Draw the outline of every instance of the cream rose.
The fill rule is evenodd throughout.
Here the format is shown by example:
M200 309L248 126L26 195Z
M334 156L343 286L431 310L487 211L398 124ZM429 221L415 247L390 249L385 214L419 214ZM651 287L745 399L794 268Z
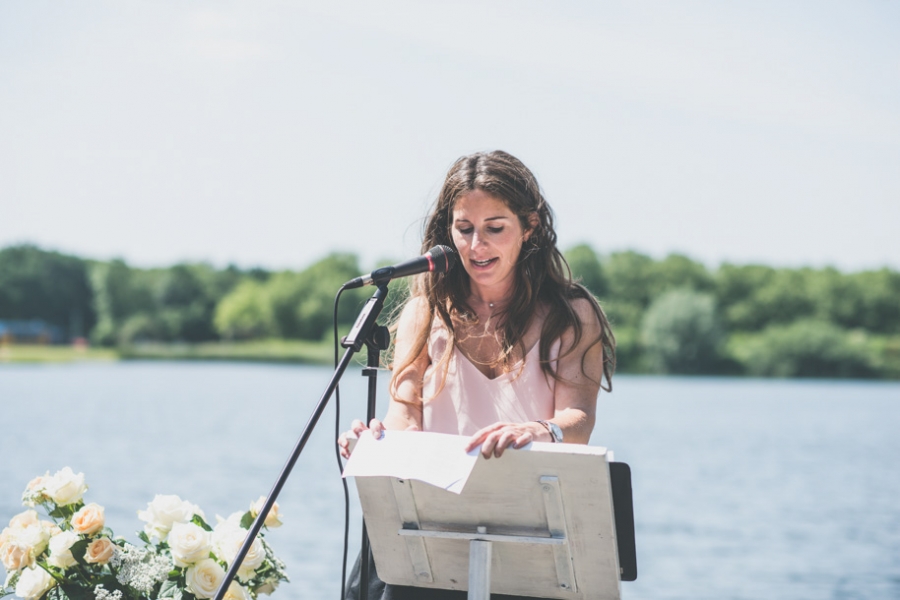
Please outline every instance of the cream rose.
M80 539L78 535L71 531L64 531L52 537L49 542L50 555L47 560L48 564L61 569L65 569L69 567L74 566L76 562L71 552L71 547Z
M46 482L50 479L49 471L45 475L36 477L28 483L22 497L23 503L28 506L34 506L38 501L42 501L44 497Z
M175 565L181 567L186 567L203 559L209 557L209 553L212 548L212 542L210 533L193 523L177 523L173 524L167 539Z
M105 522L105 511L103 507L95 503L90 503L83 507L74 514L71 520L72 529L77 533L83 535L92 535L103 529Z
M50 531L39 522L23 528L10 529L7 541L28 549L29 554L33 558L37 558L47 547L50 537Z
M281 516L278 503L274 502L272 507L266 517L264 523L267 528L276 528L282 526ZM265 496L261 496L256 502L251 503L250 510L251 515L256 518L263 508L267 498Z
M109 538L101 537L93 541L88 545L85 553L84 560L89 563L100 564L107 564L114 554L115 546Z
M234 514L227 520L220 521L214 530L212 537L215 554L230 565L236 556L249 532L236 523ZM237 573L238 578L245 581L251 578L258 567L262 564L266 557L264 548L258 536L250 547Z
M157 538L161 541L165 540L174 523L189 523L195 513L203 517L202 511L195 505L181 499L175 495L156 495L153 501L148 504L147 510L138 512L138 517L147 523L144 528L145 533L149 536Z
M55 581L43 568L37 567L29 567L22 572L15 587L15 594L26 600L36 600L55 585Z
M223 600L251 600L251 596L248 590L235 581L231 581L229 587L224 596Z
M23 529L27 527L38 525L40 523L37 512L34 510L27 510L14 516L10 521L9 525L11 529Z
M81 500L88 487L85 483L84 473L75 474L70 467L66 467L56 473L51 477L47 478L44 483L44 493L55 503L60 506L73 504Z
M208 558L198 562L187 569L185 579L187 589L198 598L204 599L208 599L214 596L225 576L225 572L217 562Z
M14 539L8 539L0 548L0 560L8 572L12 572L30 566L34 563L34 557L31 552L31 547L20 542Z

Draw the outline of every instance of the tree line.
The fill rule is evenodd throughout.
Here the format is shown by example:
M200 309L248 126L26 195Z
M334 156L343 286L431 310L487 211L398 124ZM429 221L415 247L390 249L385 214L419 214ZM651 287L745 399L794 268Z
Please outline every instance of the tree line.
M833 268L776 268L760 265L721 264L716 270L677 253L659 260L631 250L601 254L588 245L578 245L565 253L573 273L599 300L610 318L618 343L618 371L687 374L743 374L757 376L780 376L900 378L900 273L887 268L845 274ZM121 260L93 261L21 244L0 250L0 319L40 319L63 329L69 338L84 337L96 345L124 347L145 342L200 342L273 338L320 340L330 335L334 295L341 284L363 272L355 254L333 252L301 271L276 271L186 263L151 270L133 267ZM337 319L346 328L372 290L360 289L345 292ZM396 308L406 291L404 282L394 283L388 303Z

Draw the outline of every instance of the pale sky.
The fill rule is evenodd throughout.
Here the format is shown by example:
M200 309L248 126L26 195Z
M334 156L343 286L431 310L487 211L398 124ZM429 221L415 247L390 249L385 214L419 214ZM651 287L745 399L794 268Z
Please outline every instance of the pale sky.
M678 251L709 264L761 262L780 266L829 265L851 270L900 265L900 2L431 2L396 0L373 2L62 2L0 1L0 247L25 241L91 258L121 257L138 266L165 265L184 260L299 269L332 250L356 251L369 269L377 258L404 258L418 254L421 222L450 164L463 153L500 148L519 156L536 174L555 212L562 247L586 241L603 253L632 248L659 257Z

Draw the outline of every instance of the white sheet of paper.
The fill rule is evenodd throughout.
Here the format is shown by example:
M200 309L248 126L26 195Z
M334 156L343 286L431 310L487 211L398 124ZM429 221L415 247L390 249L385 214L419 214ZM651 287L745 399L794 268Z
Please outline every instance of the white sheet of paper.
M427 432L403 431L385 431L384 436L378 441L368 432L362 433L343 472L343 477L388 476L422 481L457 494L461 493L478 457L478 447L467 454L464 450L470 437Z

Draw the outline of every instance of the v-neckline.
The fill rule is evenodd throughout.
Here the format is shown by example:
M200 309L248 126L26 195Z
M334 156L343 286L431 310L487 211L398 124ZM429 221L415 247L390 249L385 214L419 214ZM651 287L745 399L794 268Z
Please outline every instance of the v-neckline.
M540 342L539 341L532 345L531 349L526 353L524 357L516 362L509 371L501 373L494 377L490 377L481 370L458 346L454 346L454 352L460 356L477 372L487 381L493 382L505 377L518 370L522 364L534 350L538 347Z

